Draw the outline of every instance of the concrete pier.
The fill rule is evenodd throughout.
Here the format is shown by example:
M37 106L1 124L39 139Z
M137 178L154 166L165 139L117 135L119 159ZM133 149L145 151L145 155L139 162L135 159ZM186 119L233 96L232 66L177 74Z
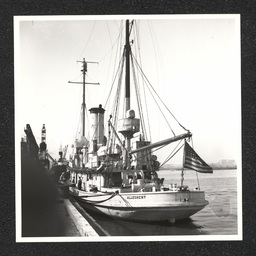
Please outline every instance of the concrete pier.
M81 236L97 237L100 236L110 236L110 234L105 230L94 220L92 216L91 216L73 199L64 199L64 204L67 211L70 217L73 221L75 225Z
M109 234L102 229L81 207L80 205L70 198L65 193L62 195L52 178L39 162L38 160L32 160L27 156L22 158L21 175L22 199L21 197L22 211L22 237L56 237L103 236L108 236Z
M97 237L99 236L98 234L88 222L80 213L70 201L71 200L65 199L64 200L64 204L67 211L70 217L73 221L75 225L81 236Z
M59 199L54 207L56 212L57 212L58 216L60 216L62 220L61 225L62 225L66 228L62 229L61 228L61 232L59 232L59 236L66 237L81 237L81 234L78 229L70 215L67 209L66 204L66 199Z
M21 169L22 207L22 237L61 237L65 236L70 237L89 236L87 237L109 236L109 234L100 226L96 222L74 199L69 198L68 187L63 189L57 186L52 175L50 175L49 169L42 165L38 157L39 148L36 141L31 128L30 125L27 125L25 131L27 138L21 142ZM45 130L43 126L44 134L42 129L42 142L45 142Z

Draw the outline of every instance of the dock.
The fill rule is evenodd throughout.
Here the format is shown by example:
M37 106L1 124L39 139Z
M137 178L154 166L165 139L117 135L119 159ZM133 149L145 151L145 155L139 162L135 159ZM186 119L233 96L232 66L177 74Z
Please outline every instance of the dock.
M108 232L101 227L93 218L93 217L88 214L74 199L64 199L64 205L67 212L69 216L75 225L77 230L79 231L80 236L94 237L105 236L110 236Z
M48 165L46 165L38 157L38 152L39 148L37 144L30 125L27 125L25 131L27 136L26 140L21 140L21 189L22 199L21 203L22 207L22 237L79 237L84 236L88 237L109 236L108 232L103 229L74 199L70 198L66 195L61 194L57 184L54 181L49 172Z

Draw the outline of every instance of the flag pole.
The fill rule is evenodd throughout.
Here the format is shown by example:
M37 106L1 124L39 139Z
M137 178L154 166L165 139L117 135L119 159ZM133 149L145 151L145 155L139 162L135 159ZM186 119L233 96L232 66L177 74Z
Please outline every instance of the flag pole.
M183 186L184 176L184 171L185 157L185 144L186 140L184 138L184 147L183 151L184 149L183 156L183 166L181 174L181 188Z
M181 187L183 187L184 175L184 168L182 168L181 177Z
M200 192L200 187L198 175L197 170L196 172L197 179L198 187L198 188Z
M198 176L198 172L196 171L197 182L198 186L198 190L200 191L200 185ZM193 140L191 137L192 147L193 148L194 148L193 145Z

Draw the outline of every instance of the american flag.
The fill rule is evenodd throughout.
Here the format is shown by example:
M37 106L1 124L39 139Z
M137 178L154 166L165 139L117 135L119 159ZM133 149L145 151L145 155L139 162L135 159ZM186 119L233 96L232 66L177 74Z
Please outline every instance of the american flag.
M199 156L187 142L185 141L184 157L184 161L183 166L185 168L191 169L201 173L213 173L213 169L199 157Z

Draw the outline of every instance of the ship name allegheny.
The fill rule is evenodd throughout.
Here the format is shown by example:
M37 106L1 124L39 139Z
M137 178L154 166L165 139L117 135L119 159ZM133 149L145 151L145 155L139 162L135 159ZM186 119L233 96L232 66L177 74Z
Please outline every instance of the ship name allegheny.
M127 199L146 199L146 198L145 194L144 196L127 196Z

